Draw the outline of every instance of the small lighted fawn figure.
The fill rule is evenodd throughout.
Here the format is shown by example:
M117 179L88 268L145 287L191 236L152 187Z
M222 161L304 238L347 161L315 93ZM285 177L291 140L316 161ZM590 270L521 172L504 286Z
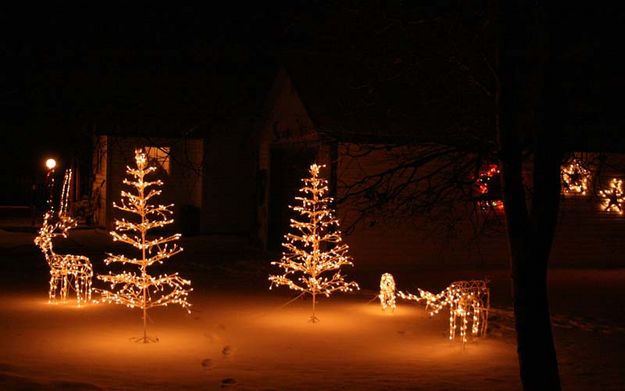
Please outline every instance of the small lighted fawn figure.
M385 273L381 276L380 285L380 290L379 297L383 310L390 307L393 311L396 307L396 302L395 295L396 285L393 276L389 273Z

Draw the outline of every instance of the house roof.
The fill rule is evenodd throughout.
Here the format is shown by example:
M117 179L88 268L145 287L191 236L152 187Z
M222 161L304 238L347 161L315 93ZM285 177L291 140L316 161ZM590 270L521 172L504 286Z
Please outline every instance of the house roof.
M463 71L464 66L453 59L418 58L406 65L404 59L386 60L386 64L372 64L352 55L292 51L283 56L284 69L290 78L320 135L329 139L348 142L377 142L386 143L437 142L451 145L485 147L496 141L495 96L492 76L482 68L482 76ZM563 36L553 54L558 75L553 75L559 101L553 108L558 111L557 125L562 132L564 148L570 151L625 152L625 118L621 96L625 86L625 77L621 70L623 61L610 60L612 52L594 42L586 43L583 50L578 47L575 40L568 42ZM480 68L480 64L473 64L472 69Z
M461 79L465 76L455 74L450 63L449 69L441 69L441 65L425 59L419 60L416 69L400 63L393 69L378 69L359 62L357 58L338 55L323 55L307 52L290 52L283 59L284 67L318 131L322 137L345 142L374 142L396 143L434 141L450 144L466 143L467 135L477 140L494 139L494 100L491 94L476 84Z

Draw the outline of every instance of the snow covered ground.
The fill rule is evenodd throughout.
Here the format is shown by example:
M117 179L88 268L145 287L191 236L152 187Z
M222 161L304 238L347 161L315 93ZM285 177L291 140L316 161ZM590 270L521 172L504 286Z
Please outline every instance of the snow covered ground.
M507 272L503 270L400 270L392 265L364 265L355 260L355 269L347 271L361 284L361 292L321 300L317 312L320 323L309 323L310 299L299 299L285 306L295 294L285 289L267 290L268 261L236 239L199 237L185 239L185 252L166 262L165 268L192 279L195 290L190 297L194 311L189 315L178 307L151 310L150 334L159 338L158 344L138 344L128 340L143 333L139 311L113 305L91 305L80 307L47 304L47 265L32 243L33 234L0 231L0 389L172 390L217 389L248 390L334 389L361 390L403 389L424 390L510 390L520 389ZM584 270L553 270L550 277L555 336L564 390L625 390L625 270ZM421 306L401 301L395 313L383 312L374 297L380 273L388 270L395 274L400 289L415 291L417 286L436 291L455 279L490 277L494 307L487 336L462 348L461 343L447 341L447 315L429 318ZM77 230L62 246L66 251L90 255L97 273L108 272L102 261L104 249L112 247L105 232L94 230Z

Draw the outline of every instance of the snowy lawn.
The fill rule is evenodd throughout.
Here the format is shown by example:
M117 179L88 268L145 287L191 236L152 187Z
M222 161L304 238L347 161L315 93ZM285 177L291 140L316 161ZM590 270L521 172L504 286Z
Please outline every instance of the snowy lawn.
M415 306L402 306L394 313L383 313L376 303L367 305L363 297L322 301L318 313L321 322L314 324L307 322L310 312L309 301L299 301L283 308L284 297L265 295L195 294L194 312L188 316L177 308L153 310L150 334L159 338L161 342L147 345L128 341L142 332L139 312L112 305L91 305L80 309L67 305L50 305L41 297L20 295L5 297L2 309L2 349L0 367L3 373L1 388L33 382L50 387L73 384L78 388L131 389L217 389L223 386L238 389L399 389L405 388L440 389L494 389L515 388L517 381L514 345L501 338L486 338L463 349L461 343L450 343L446 338L447 317L429 318L423 310Z
M128 339L142 334L142 323L139 311L113 305L91 305L80 307L47 304L47 269L44 261L32 246L7 246L0 255L0 389L99 389L142 390L227 389L240 390L341 389L354 390L407 389L440 390L511 390L520 389L507 275L507 271L412 270L404 265L357 265L348 271L365 289L353 295L338 294L329 299L322 298L317 308L318 324L309 323L310 299L300 299L284 306L296 294L284 289L267 290L267 262L249 258L239 246L211 243L200 238L186 244L188 251L166 263L166 268L191 279L195 290L190 297L193 312L189 315L177 306L150 311L149 334L160 338L157 344L138 344ZM553 270L550 279L555 334L564 390L625 389L625 270ZM371 302L382 270L394 273L400 289L414 291L416 286L438 291L454 280L488 276L491 280L494 307L487 336L465 346L447 340L447 313L429 319L422 306L400 301L396 312L383 312L377 301ZM100 249L90 254L97 272L108 271L96 257ZM89 232L77 234L91 238L88 249L99 244Z

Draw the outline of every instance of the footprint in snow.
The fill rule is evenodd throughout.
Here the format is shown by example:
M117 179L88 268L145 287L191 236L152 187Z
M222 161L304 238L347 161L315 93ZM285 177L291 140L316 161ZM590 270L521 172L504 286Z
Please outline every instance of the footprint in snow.
M229 345L225 345L222 350L222 354L224 357L225 358L231 356L234 352L234 348L233 348Z
M237 383L235 379L231 378L226 378L221 381L221 387L223 388L231 386L236 384Z
M207 370L212 368L214 365L212 360L208 358L205 359L201 361L201 366L205 369Z

